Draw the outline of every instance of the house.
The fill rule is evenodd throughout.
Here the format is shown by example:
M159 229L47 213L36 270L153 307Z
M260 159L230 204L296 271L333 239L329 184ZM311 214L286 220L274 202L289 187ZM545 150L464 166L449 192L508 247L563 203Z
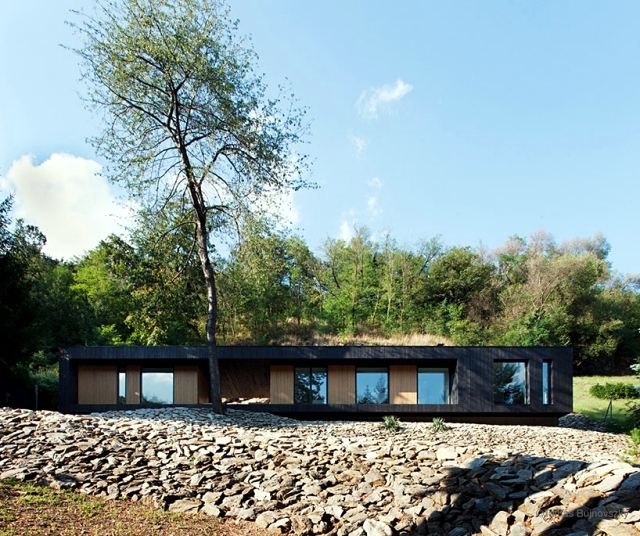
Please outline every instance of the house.
M231 347L218 347L221 393L228 405L241 401L244 410L261 411L303 419L380 419L383 415L394 414L405 420L429 420L436 416L451 421L515 424L557 425L558 418L572 411L572 349L555 347L461 347L445 346L425 347L369 346L347 347ZM116 347L70 347L60 350L60 411L76 413L136 408L161 404L195 406L209 403L209 371L206 347L142 347L120 346Z

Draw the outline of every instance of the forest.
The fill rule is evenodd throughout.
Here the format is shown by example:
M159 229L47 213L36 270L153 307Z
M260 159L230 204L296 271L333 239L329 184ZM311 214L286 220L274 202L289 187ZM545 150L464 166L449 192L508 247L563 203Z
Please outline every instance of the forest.
M222 345L341 344L427 333L450 345L573 345L575 374L625 373L640 354L640 276L618 274L607 259L611 246L599 235L556 244L552 236L540 231L527 238L514 236L493 251L471 246L447 246L440 237L427 238L414 245L399 245L390 234L375 239L366 227L355 228L351 240L327 239L317 253L299 236L265 219L244 221L226 248L213 249L219 308L217 343ZM61 345L205 345L207 298L191 227L174 226L169 216L139 220L126 236L109 236L90 251L68 261L55 260L42 252L47 239L36 227L11 218L12 197L0 202L0 335L4 344L0 359L1 373L28 387L36 382L54 408L57 389L57 353Z

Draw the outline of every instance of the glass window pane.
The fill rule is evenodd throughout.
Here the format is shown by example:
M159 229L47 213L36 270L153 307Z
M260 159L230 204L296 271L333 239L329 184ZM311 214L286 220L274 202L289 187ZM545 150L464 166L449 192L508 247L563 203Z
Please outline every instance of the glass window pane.
M169 369L143 369L142 374L142 403L149 404L173 404L173 372Z
M449 374L447 369L440 369L418 368L418 404L449 404Z
M311 403L316 404L323 404L327 403L327 369L325 368L315 367L311 369Z
M311 386L310 385L310 369L307 367L302 368L300 367L296 367L294 373L294 402L297 404L309 403Z
M526 363L522 362L494 362L494 402L497 404L526 404Z
M542 403L546 405L551 403L550 398L550 369L551 369L549 361L543 361L542 366Z
M388 404L388 371L384 368L358 368L356 376L356 402L359 404Z
M327 400L327 369L323 367L295 367L294 372L294 402L298 404L325 404Z
M118 376L118 404L126 404L126 371L119 371Z

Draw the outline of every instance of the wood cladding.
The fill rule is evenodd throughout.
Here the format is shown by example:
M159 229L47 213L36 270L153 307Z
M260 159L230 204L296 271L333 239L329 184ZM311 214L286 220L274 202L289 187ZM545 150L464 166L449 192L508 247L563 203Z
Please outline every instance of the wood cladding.
M356 375L355 366L347 365L329 365L328 370L328 404L356 404Z
M174 368L174 404L198 404L198 367L193 365L176 365Z
M270 370L270 402L273 404L294 404L294 369L293 365L271 365Z
M199 367L196 367L198 376L198 404L206 404L210 403L210 387L209 380L205 376Z
M268 398L270 395L269 381L270 373L270 366L269 362L262 360L248 360L241 361L228 361L220 360L219 365L221 389L221 396L226 399L241 398Z
M78 404L117 404L118 388L118 370L116 366L78 366Z
M391 365L389 368L389 400L391 404L417 404L417 366L403 365Z
M141 366L126 366L126 404L140 404L141 400Z

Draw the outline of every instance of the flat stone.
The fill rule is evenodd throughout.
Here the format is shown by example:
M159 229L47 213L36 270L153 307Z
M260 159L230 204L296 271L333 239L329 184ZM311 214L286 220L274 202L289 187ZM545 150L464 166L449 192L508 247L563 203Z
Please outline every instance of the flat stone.
M388 525L380 521L371 519L366 519L363 525L363 528L367 536L393 536L393 529Z
M457 459L459 455L454 448L448 447L443 448L439 448L436 452L436 459L441 460L453 460Z
M172 513L195 513L199 510L202 505L202 501L198 499L192 498L178 500L169 505L168 511Z
M221 511L215 504L210 502L211 503L205 503L200 512L208 516L215 517L220 517L221 515Z
M612 491L619 488L625 478L625 474L614 474L607 477L595 487L601 492L606 493Z

